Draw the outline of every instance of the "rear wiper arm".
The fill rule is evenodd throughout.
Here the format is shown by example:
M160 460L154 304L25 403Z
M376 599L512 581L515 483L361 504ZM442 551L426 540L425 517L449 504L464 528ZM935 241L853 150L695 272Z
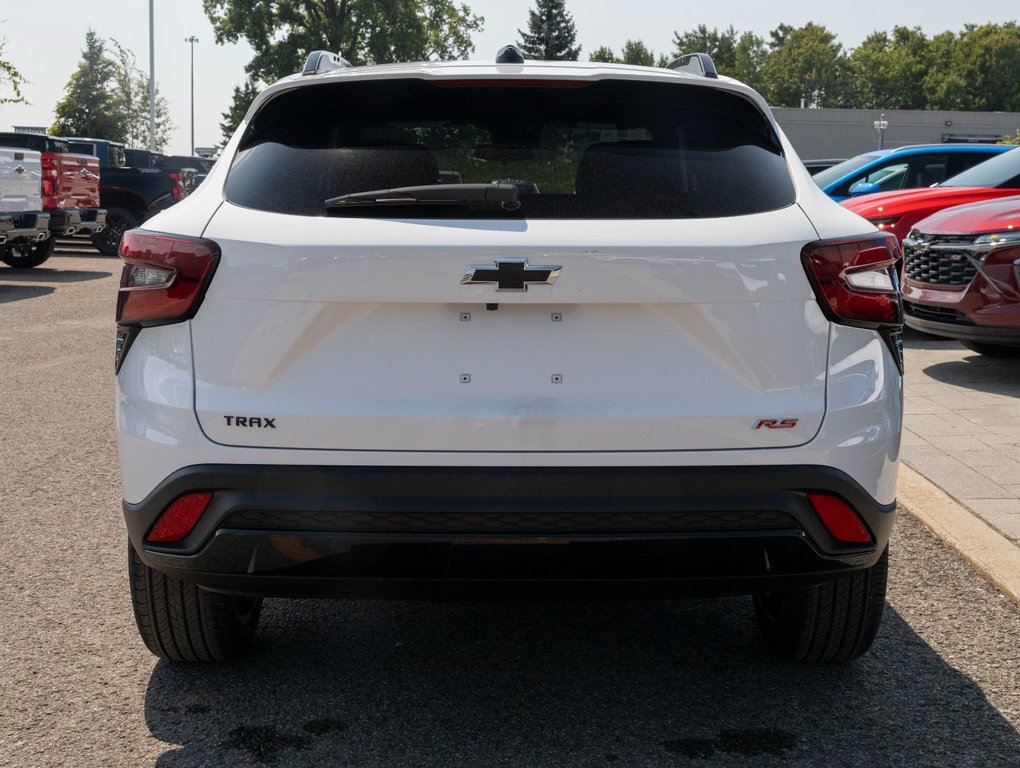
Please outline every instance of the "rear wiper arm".
M402 187L353 193L325 199L325 208L334 210L351 207L418 205L464 205L476 208L501 208L510 212L520 208L518 187L514 184L503 183L477 184L460 183Z

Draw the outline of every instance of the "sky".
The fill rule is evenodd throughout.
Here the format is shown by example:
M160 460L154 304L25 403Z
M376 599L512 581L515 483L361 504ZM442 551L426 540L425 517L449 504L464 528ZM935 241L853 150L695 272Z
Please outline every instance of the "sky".
M709 29L733 26L740 32L749 31L764 37L782 22L798 28L810 21L826 26L846 49L852 49L874 31L887 31L896 26L920 27L929 36L945 31L960 32L966 24L1002 23L1020 18L1015 0L987 0L972 10L967 3L933 3L929 0L857 0L851 3L819 3L815 0L791 0L753 4L743 0L715 0L711 3L680 3L674 0L567 0L567 8L574 18L584 59L603 44L619 51L628 39L640 39L656 53L672 52L673 31L684 32L704 23ZM53 120L53 111L80 60L86 32L91 26L102 38L113 38L135 53L140 69L149 72L149 2L145 0L47 0L38 4L24 0L0 0L0 39L5 41L1 56L15 65L30 83L23 89L30 105L0 105L0 130L10 130L14 125L49 126ZM234 86L244 82L243 67L252 55L247 44L217 45L200 0L153 0L155 29L155 73L160 94L168 99L176 127L167 151L178 155L191 152L191 72L187 36L200 38L194 46L194 113L196 146L214 146L221 141L219 123L230 104ZM475 35L475 58L490 59L502 45L518 40L517 29L526 27L527 11L534 6L533 0L460 0L485 19L484 30ZM304 63L295 61L295 71Z

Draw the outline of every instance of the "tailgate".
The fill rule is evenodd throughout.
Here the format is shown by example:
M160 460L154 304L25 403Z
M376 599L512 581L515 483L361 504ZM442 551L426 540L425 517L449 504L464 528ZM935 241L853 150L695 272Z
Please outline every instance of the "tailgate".
M222 247L221 262L192 328L198 419L212 441L237 446L394 451L692 451L799 445L813 437L824 415L828 328L805 277L799 253L816 234L799 207L724 220L467 222L313 218L253 211L224 203L204 234ZM527 259L530 265L560 267L555 284L533 283L525 292L499 292L493 284L461 284L471 265L495 267L495 259ZM762 421L797 425L786 429L761 429Z
M98 158L89 155L79 154L56 153L59 180L58 195L58 207L65 208L71 207L88 208L99 208L100 170Z
M11 148L0 148L0 212L42 211L41 189L41 156L40 152Z

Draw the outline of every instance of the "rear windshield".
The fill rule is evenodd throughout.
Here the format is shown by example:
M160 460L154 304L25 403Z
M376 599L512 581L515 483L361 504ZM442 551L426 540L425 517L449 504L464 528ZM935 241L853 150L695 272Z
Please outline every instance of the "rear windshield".
M1013 149L991 158L948 179L938 186L959 187L1008 188L1020 188L1020 152Z
M794 202L794 190L779 143L770 123L753 103L738 95L707 87L619 80L554 82L490 80L438 81L401 79L308 85L275 97L254 116L225 183L227 198L238 205L267 211L312 216L334 215L419 217L632 218L696 218L744 215L786 207ZM511 211L440 205L401 206L399 213L390 206L358 206L345 211L327 210L325 200L354 193L410 186L493 183L515 184L521 205Z

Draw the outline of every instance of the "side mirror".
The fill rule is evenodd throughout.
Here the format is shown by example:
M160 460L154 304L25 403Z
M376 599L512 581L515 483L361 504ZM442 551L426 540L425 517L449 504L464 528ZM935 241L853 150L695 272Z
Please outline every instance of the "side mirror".
M880 191L880 187L878 183L859 182L850 187L850 196L855 197Z

